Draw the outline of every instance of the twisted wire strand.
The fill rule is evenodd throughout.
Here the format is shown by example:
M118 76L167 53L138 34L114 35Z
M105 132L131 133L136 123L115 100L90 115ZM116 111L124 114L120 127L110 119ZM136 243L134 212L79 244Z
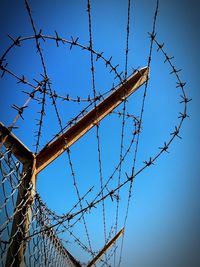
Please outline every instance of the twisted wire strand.
M149 81L149 79L147 78L145 85L144 91L141 108L139 120L140 121L139 126L138 132L136 138L136 144L134 153L132 169L131 173L131 177L135 176L134 175L135 168L139 149L139 145L141 130L141 123L142 123L145 106L145 103L147 92ZM129 190L127 203L125 216L124 221L124 228L126 227L131 199L132 193L133 181L132 179L129 186ZM159 4L159 0L157 0L153 20L153 24L151 36L155 36L156 27L156 23L158 12ZM153 44L153 40L151 37L150 44L149 53L147 66L149 71L150 67L152 58ZM121 244L119 260L118 266L120 266L122 258L122 254L124 241L124 237L125 235L123 233ZM148 73L147 72L147 77L148 77Z
M131 2L132 1L128 0L127 11L127 17L126 36L126 40L125 59L125 81L127 77L128 66L128 62L129 44L130 24L130 16ZM122 119L121 135L120 148L120 162L122 163L123 152L124 142L125 121L126 117L125 115L126 113L126 107L127 99L124 100L123 105L122 114L123 112ZM118 228L119 207L120 193L120 188L117 193L117 204L116 209L115 228L115 235L117 234ZM118 178L118 186L120 185L121 181L122 168L122 164L121 163L119 167ZM116 251L115 249L114 258L114 266L116 266Z
M95 75L94 59L93 50L93 45L92 26L91 7L91 5L90 0L88 0L87 3L88 20L89 28L89 46L91 50L90 54L91 74L92 78L92 82L93 98L96 99L96 94ZM103 187L103 177L102 164L101 147L100 140L99 127L99 123L97 123L96 126L96 130L97 146L99 171L99 175L101 192L101 195L103 198L104 194L104 193L102 189ZM104 235L105 245L107 240L106 225L106 213L104 201L103 199L102 204L102 213L103 221ZM94 101L94 107L96 110L96 101ZM98 110L96 113L96 118L98 118Z

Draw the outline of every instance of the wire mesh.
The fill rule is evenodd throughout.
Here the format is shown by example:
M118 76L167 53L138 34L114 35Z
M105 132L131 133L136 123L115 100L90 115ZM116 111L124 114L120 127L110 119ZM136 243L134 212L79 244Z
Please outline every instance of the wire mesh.
M23 171L23 166L13 155L10 149L6 149L2 144L0 154L0 171L1 175L0 190L0 241L1 266L8 266L8 258L7 260L8 253L16 235L22 230L22 226L25 222L26 218L26 212L30 212L29 219L29 226L26 233L21 240L17 241L17 245L19 249L23 246L25 251L23 258L24 266L75 266L71 256L55 233L53 229L43 230L51 225L52 219L47 208L42 202L38 194L34 191L34 197L31 207L28 199L17 204L17 197L20 197L20 191L23 191L24 181L26 178L26 172ZM9 262L9 266L16 266L14 262L15 257L20 255L13 255L11 250L10 255L12 259ZM20 216L21 219L19 224L13 227L13 222L16 216ZM27 189L26 187L27 193L32 190L31 182ZM40 234L34 235L34 232L40 232ZM32 237L26 238L31 235L33 235ZM28 206L30 210L27 209Z

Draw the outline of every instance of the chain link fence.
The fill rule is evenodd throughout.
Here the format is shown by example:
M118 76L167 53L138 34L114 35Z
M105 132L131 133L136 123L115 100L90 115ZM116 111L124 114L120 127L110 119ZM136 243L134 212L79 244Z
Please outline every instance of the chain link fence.
M10 149L6 149L3 144L0 149L0 173L1 177L0 184L0 244L1 266L15 266L16 262L14 258L19 257L18 262L23 262L25 266L78 266L78 263L74 263L74 259L61 242L52 228L47 230L45 229L51 225L51 219L49 216L49 212L45 205L41 200L36 191L32 200L28 197L19 202L18 197L20 200L20 191L22 191L26 177L26 172L23 171L23 166L13 155ZM25 233L23 228L26 223L27 213L28 213L29 226ZM19 216L20 216L19 224L13 226L13 221ZM17 253L13 254L12 249L13 245L18 247ZM31 182L30 185L26 190L28 195L32 188ZM24 255L21 255L21 251L25 251ZM16 235L21 238L15 239ZM38 235L34 235L37 231ZM24 257L21 260L20 257Z

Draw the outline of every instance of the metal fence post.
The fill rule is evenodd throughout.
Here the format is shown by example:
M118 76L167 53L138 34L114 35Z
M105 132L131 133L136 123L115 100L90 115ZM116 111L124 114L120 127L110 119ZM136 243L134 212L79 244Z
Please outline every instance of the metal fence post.
M15 136L0 122L0 138L1 144L5 145L7 149L10 149L12 153L23 165L21 179L15 206L15 210L14 212L11 232L8 251L7 254L5 267L18 266L24 266L24 256L26 248L26 241L25 239L28 232L30 223L31 223L32 211L31 207L34 201L35 187L36 178L35 169L36 162L35 157L32 152L30 152L20 140Z
M30 224L32 219L32 205L34 201L35 189L35 158L33 162L27 163L23 165L23 170L22 174L23 176L23 180L19 188L18 193L16 204L15 213L12 226L10 241L10 245L7 254L6 263L5 267L16 266L20 266L20 267L24 266L24 258L26 247L26 237L28 233Z

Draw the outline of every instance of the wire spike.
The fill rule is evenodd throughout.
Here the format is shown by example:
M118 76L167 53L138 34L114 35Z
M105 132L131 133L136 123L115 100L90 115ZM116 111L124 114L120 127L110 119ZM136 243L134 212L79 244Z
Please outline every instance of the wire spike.
M9 34L8 36L13 42L13 44L20 47L20 40L21 36L20 36L15 39L11 36Z

